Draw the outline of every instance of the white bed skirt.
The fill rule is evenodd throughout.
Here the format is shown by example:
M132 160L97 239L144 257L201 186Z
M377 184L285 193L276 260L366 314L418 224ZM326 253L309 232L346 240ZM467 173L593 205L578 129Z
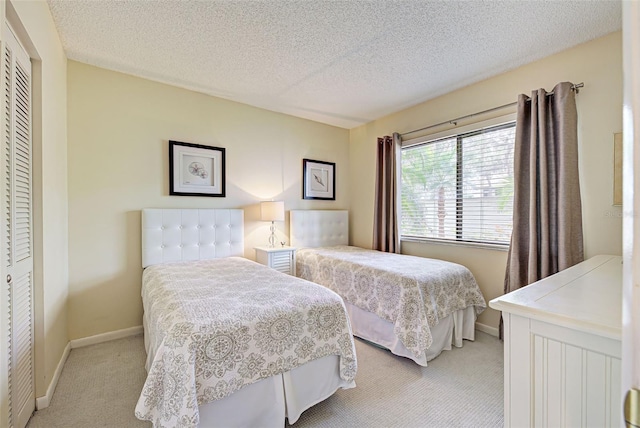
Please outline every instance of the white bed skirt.
M441 320L437 325L430 328L433 340L432 344L421 358L416 358L400 341L394 333L394 325L372 313L345 302L346 309L350 319L352 330L354 335L390 350L393 354L411 359L421 366L427 366L427 362L438 356L444 350L451 350L452 345L462 347L463 339L474 340L475 336L475 328L476 314L474 306L459 310Z
M346 389L355 387L355 381L347 382L341 379L339 373L339 356L331 355L305 364L289 372L267 378L245 387L224 399L214 401L200 406L200 427L275 427L282 428L286 417L291 425L296 422L303 411L324 400L341 388Z
M354 381L345 381L340 377L338 356L330 355L307 363L288 372L270 377L244 387L230 396L199 406L200 428L229 427L274 427L283 428L286 416L290 424L294 424L305 410L333 395L339 389L348 389L356 386ZM146 334L145 336L145 348L149 350ZM143 324L146 324L146 317L143 317Z

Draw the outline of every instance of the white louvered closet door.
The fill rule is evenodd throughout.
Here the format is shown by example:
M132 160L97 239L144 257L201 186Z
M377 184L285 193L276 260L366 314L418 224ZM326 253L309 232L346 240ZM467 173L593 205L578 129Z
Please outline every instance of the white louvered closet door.
M1 348L8 353L9 427L24 428L35 408L34 375L33 265L32 248L32 155L31 132L31 63L28 55L7 23L5 27L2 71L5 94L5 128L2 155L2 242L2 254L3 272L6 276L3 288L8 295L8 346Z

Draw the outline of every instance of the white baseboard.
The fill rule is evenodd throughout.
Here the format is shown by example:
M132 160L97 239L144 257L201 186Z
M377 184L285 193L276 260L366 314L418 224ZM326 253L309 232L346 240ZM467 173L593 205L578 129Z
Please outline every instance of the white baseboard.
M143 333L143 326L136 326L130 328L104 333L79 339L75 339L70 341L71 349L74 349L95 344L106 342Z
M70 341L66 346L49 385L46 392L45 396L36 398L36 410L40 410L48 407L49 406L57 385L60 376L62 371L70 352L71 346Z
M481 323L476 322L474 327L478 330L496 337L499 337L499 329L494 327L489 326Z

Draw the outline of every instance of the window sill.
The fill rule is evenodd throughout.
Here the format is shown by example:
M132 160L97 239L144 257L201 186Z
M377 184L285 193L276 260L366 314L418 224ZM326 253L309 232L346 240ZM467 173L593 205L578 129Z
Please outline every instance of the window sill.
M402 242L406 242L419 243L441 245L460 247L466 247L471 248L492 250L499 251L509 251L509 245L503 244L495 244L459 241L445 240L432 239L428 238L408 237L401 237L400 240Z

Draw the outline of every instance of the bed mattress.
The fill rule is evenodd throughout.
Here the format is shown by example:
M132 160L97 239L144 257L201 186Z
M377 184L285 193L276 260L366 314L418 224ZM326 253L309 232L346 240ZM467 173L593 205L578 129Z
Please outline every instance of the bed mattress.
M374 251L351 246L334 246L336 247L306 248L298 250L296 256L296 270L300 277L325 286L339 294L347 303L372 314L392 324L394 334L415 361L426 361L427 351L433 343L432 329L449 317L471 306L476 315L486 309L486 303L471 272L462 265L439 260Z
M142 290L146 329L145 334L149 349L147 363L148 376L136 407L136 417L152 421L156 426L195 427L199 421L199 406L228 397L246 386L282 373L293 371L306 363L334 355L339 358L339 377L349 384L355 377L357 366L352 335L343 303L339 296L324 287L276 272L264 266L242 258L230 258L162 264L148 267L144 272Z

